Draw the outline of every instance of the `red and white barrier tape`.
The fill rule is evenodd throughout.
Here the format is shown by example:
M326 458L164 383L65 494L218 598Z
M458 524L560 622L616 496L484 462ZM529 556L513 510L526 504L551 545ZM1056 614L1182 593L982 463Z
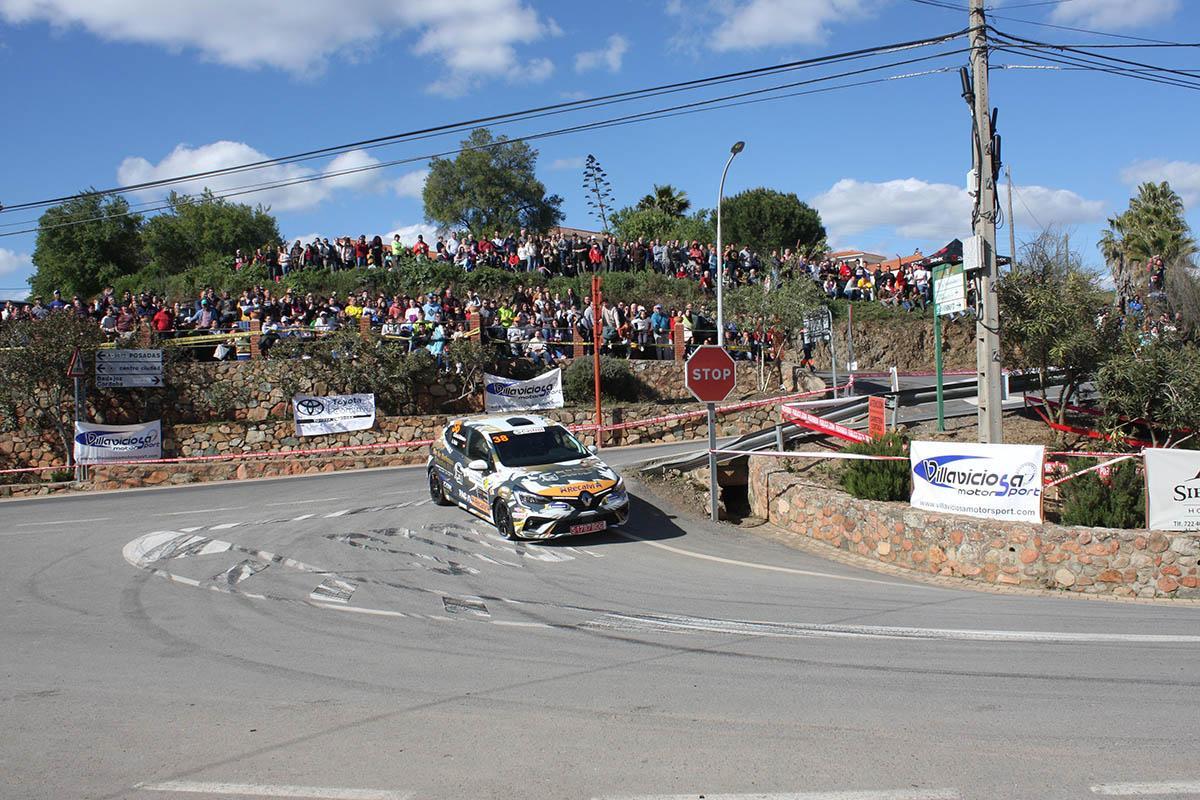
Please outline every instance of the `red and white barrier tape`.
M1049 483L1045 484L1045 488L1052 488L1069 481L1094 471L1102 470L1120 462L1139 457L1137 454L1128 454L1093 466L1068 475Z
M849 460L890 461L909 461L909 456L888 456L847 453L842 451L832 451L828 452L820 451L754 451L717 449L709 452L720 455L757 456L765 456L783 458L836 459Z

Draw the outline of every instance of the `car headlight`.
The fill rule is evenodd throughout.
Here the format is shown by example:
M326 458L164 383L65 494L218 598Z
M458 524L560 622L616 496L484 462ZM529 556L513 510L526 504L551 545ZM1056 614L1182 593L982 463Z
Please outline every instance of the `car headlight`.
M628 502L628 495L622 484L619 483L617 487L612 490L602 501L602 506L610 508L621 506Z
M539 495L524 491L516 490L514 495L518 503L525 506L533 506L540 507L545 505L549 502L549 499Z

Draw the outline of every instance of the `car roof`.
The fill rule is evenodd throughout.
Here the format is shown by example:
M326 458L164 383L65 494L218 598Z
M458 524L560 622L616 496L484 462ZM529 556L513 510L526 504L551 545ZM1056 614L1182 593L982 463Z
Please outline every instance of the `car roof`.
M541 427L542 428L558 425L556 421L534 414L527 414L515 413L508 416L492 416L475 419L463 420L463 425L488 433L518 432L524 429Z

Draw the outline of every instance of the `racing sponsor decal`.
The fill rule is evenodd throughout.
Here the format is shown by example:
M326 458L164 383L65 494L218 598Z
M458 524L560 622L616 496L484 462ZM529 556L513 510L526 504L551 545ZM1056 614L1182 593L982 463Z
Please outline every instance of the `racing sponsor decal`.
M616 485L616 481L604 479L584 482L580 482L561 485L548 486L544 488L539 486L536 490L539 495L550 497L572 497L581 496L586 492L593 495L607 490ZM541 476L535 476L536 482L541 483Z
M486 412L501 411L522 411L564 407L561 369L555 369L542 375L527 381L520 381L484 373L484 392L485 408Z
M985 518L1042 522L1042 477L1044 448L1040 446L933 442L912 442L910 449L910 462L913 478L912 506L926 510Z
M145 459L158 459L162 457L162 446L160 420L136 425L106 425L75 422L74 453L76 462L80 464L98 464Z
M484 513L490 513L490 508L486 499L478 496L471 496L469 500L469 505Z

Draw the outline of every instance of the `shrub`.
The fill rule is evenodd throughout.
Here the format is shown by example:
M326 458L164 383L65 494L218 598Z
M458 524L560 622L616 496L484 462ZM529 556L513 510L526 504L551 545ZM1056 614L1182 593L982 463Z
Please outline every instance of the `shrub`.
M651 399L655 396L653 390L631 371L626 360L602 356L600 364L601 392L603 398L618 402L635 402L641 399ZM563 372L563 383L565 398L568 403L579 405L590 404L594 398L593 360L589 357L575 359Z
M1130 529L1145 527L1144 483L1134 461L1124 461L1108 469L1106 475L1102 475L1100 470L1081 476L1061 485L1062 510L1061 521L1063 525ZM1095 461L1076 459L1069 462L1069 471L1073 473L1093 465Z
M897 461L853 460L849 462L842 475L841 482L844 489L853 496L859 499L891 501L904 501L910 498L909 461ZM906 456L907 441L900 433L892 432L880 439L847 447L843 452L867 455Z

